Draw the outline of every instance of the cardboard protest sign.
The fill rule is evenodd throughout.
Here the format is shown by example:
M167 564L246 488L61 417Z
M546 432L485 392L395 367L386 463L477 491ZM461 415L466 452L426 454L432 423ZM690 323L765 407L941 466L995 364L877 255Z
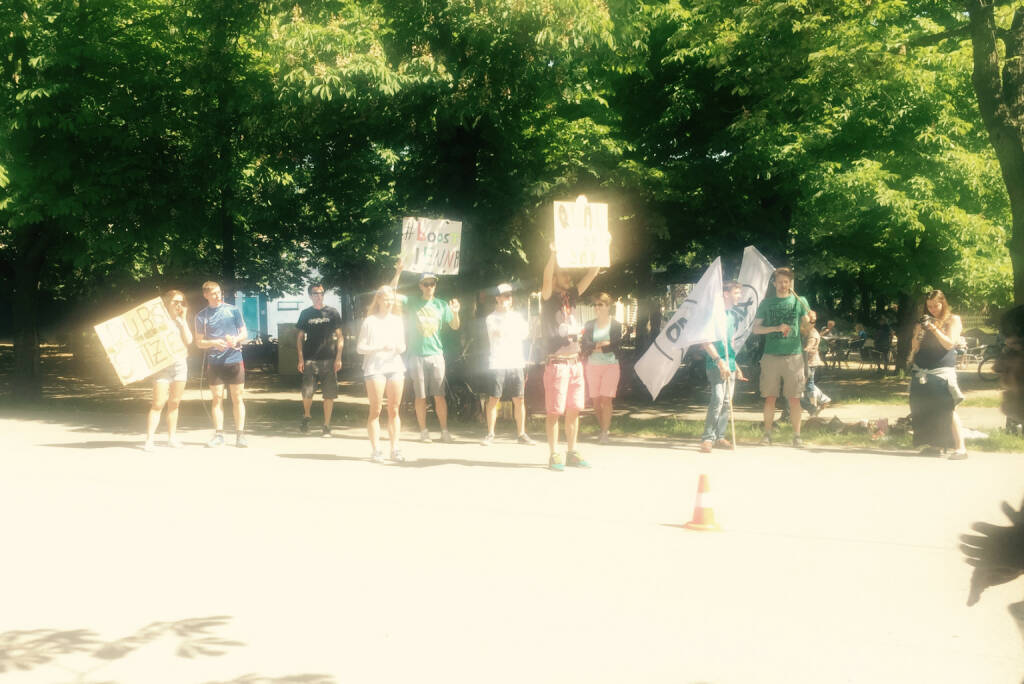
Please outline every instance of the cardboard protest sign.
M601 203L591 203L582 195L574 202L554 202L554 237L558 265L563 268L577 268L606 267L610 266L610 246L611 238L608 228L608 205Z
M126 385L146 377L187 356L187 350L181 338L181 334L160 298L155 298L119 316L94 326L105 351L122 383Z
M404 217L402 225L402 257L404 264L404 270L416 273L430 272L441 275L457 274L459 270L460 260L462 222L445 219L431 219L416 217Z

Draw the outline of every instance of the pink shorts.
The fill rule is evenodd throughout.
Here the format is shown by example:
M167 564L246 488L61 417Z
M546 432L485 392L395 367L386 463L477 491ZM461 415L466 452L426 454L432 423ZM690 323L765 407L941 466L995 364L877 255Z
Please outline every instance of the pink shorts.
M585 403L583 366L580 361L566 363L546 363L543 379L545 392L546 414L551 415L563 415L567 410L582 411Z
M601 397L615 398L620 377L620 363L604 364L592 364L588 363L585 367L586 382L591 400Z

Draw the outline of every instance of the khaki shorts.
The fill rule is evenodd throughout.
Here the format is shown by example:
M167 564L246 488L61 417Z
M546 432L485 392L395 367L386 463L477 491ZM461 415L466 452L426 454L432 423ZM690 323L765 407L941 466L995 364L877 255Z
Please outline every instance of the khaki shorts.
M760 360L760 393L763 398L780 396L780 383L782 387L782 396L788 399L800 398L804 391L806 382L802 354L784 355L771 355L765 354Z

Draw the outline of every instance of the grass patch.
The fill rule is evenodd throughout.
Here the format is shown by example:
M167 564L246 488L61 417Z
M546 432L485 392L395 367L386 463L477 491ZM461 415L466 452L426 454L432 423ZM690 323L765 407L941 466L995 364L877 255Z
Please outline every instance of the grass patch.
M988 434L990 435L986 438L981 440L971 440L967 442L968 452L972 449L990 452L1009 452L1024 453L1024 437L1014 434L1007 433L1005 430L996 430Z
M961 405L965 407L990 408L994 408L999 409L1001 406L1001 397L997 395L993 396L979 395L981 396L968 396Z

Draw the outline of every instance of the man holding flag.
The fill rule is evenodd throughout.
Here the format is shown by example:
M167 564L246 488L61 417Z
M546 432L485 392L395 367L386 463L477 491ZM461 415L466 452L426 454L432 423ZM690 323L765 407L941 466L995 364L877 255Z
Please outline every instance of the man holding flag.
M773 267L755 247L747 246L744 250L738 281L739 288L731 287L734 299L730 309L734 318L734 333L728 330L721 263L717 258L710 266L666 327L647 351L634 366L636 373L655 399L663 388L677 372L683 354L689 345L709 343L727 339L731 340L730 367L751 332L755 313L767 290ZM714 431L717 437L725 434L723 429Z
M690 346L724 339L726 335L726 318L722 290L722 274L721 259L716 257L666 327L662 330L646 353L635 365L635 370L654 398L675 374L685 350Z
M800 401L805 385L805 378L800 331L801 323L807 320L810 309L805 299L798 296L793 289L794 275L789 268L779 268L774 271L775 296L769 296L758 306L753 326L754 334L766 335L765 352L761 360L760 389L765 400L764 409L764 434L759 444L767 446L772 444L772 433L776 400L780 393L780 384L784 396L789 402L793 433L793 446L799 448L803 446L801 435L801 410Z
M734 445L726 437L726 430L731 418L732 404L736 380L745 381L742 371L736 364L736 353L733 347L733 341L736 331L737 320L741 314L732 309L742 296L742 286L738 281L732 280L724 282L722 292L726 321L726 334L722 340L702 345L706 355L706 372L711 392L700 449L704 453L710 453L713 447L733 449Z

